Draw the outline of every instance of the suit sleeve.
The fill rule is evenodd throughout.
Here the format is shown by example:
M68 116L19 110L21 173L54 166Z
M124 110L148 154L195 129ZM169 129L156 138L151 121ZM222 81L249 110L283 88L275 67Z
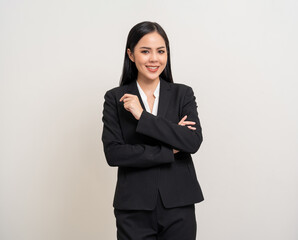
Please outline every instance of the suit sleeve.
M173 149L163 145L159 145L133 144L126 144L123 138L118 116L116 103L117 99L113 96L111 91L109 91L105 94L104 99L105 99L102 119L104 126L103 124L102 140L104 148L104 151L107 162L110 166L129 167L145 168L154 166L166 163L174 162L174 156Z
M141 115L140 119L139 119L136 131L139 133L149 136L158 140L170 146L175 149L182 151L182 152L193 153L197 152L203 140L201 127L200 122L198 116L196 100L194 93L191 87L188 87L183 101L182 114L181 118L187 115L186 121L193 121L197 124L190 126L196 127L196 130L192 130L185 126L178 125L178 123L173 123L163 117L154 115L144 110Z

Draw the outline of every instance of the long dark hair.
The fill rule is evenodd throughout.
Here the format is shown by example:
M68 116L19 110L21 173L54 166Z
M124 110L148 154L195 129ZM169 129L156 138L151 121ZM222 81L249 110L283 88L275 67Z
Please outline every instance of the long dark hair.
M170 60L170 52L169 41L165 32L161 26L155 22L145 21L137 24L131 29L128 35L126 44L124 62L122 74L120 80L120 86L124 85L136 80L138 75L138 71L134 62L132 62L129 58L127 51L128 47L133 53L136 45L141 38L145 35L149 33L155 32L159 33L164 40L166 45L167 55L167 63L165 68L160 75L161 78L169 82L173 83Z

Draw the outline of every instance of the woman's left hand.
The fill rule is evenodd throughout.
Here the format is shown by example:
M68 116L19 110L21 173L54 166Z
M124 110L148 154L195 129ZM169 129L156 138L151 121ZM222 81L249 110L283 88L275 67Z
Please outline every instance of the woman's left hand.
M178 124L179 125L185 126L186 125L194 125L197 124L193 121L185 121L187 117L187 115L185 115L180 121ZM187 126L188 128L192 130L196 130L196 128L191 126Z
M197 124L193 121L185 121L187 117L187 115L185 115L180 121L178 124L179 125L185 126L188 125L194 125ZM187 126L189 129L194 130L197 128L191 126ZM179 150L173 149L174 154L178 152L179 152Z
M131 112L136 119L139 120L141 115L143 111L143 109L140 103L138 96L136 95L126 93L121 97L119 101L121 102L122 100L124 103L124 107L127 111Z

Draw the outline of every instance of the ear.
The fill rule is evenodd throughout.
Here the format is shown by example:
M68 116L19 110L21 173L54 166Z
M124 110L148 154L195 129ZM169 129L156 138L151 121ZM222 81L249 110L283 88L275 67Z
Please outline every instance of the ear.
M130 49L128 47L127 52L127 53L131 61L134 62L134 56Z

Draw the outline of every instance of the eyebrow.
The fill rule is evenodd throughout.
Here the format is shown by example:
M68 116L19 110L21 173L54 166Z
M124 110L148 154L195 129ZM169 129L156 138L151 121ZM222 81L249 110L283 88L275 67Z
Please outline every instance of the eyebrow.
M140 47L140 49L152 49L150 47L146 47L142 46L144 47ZM162 47L158 47L157 49L165 48L165 46L160 46Z

